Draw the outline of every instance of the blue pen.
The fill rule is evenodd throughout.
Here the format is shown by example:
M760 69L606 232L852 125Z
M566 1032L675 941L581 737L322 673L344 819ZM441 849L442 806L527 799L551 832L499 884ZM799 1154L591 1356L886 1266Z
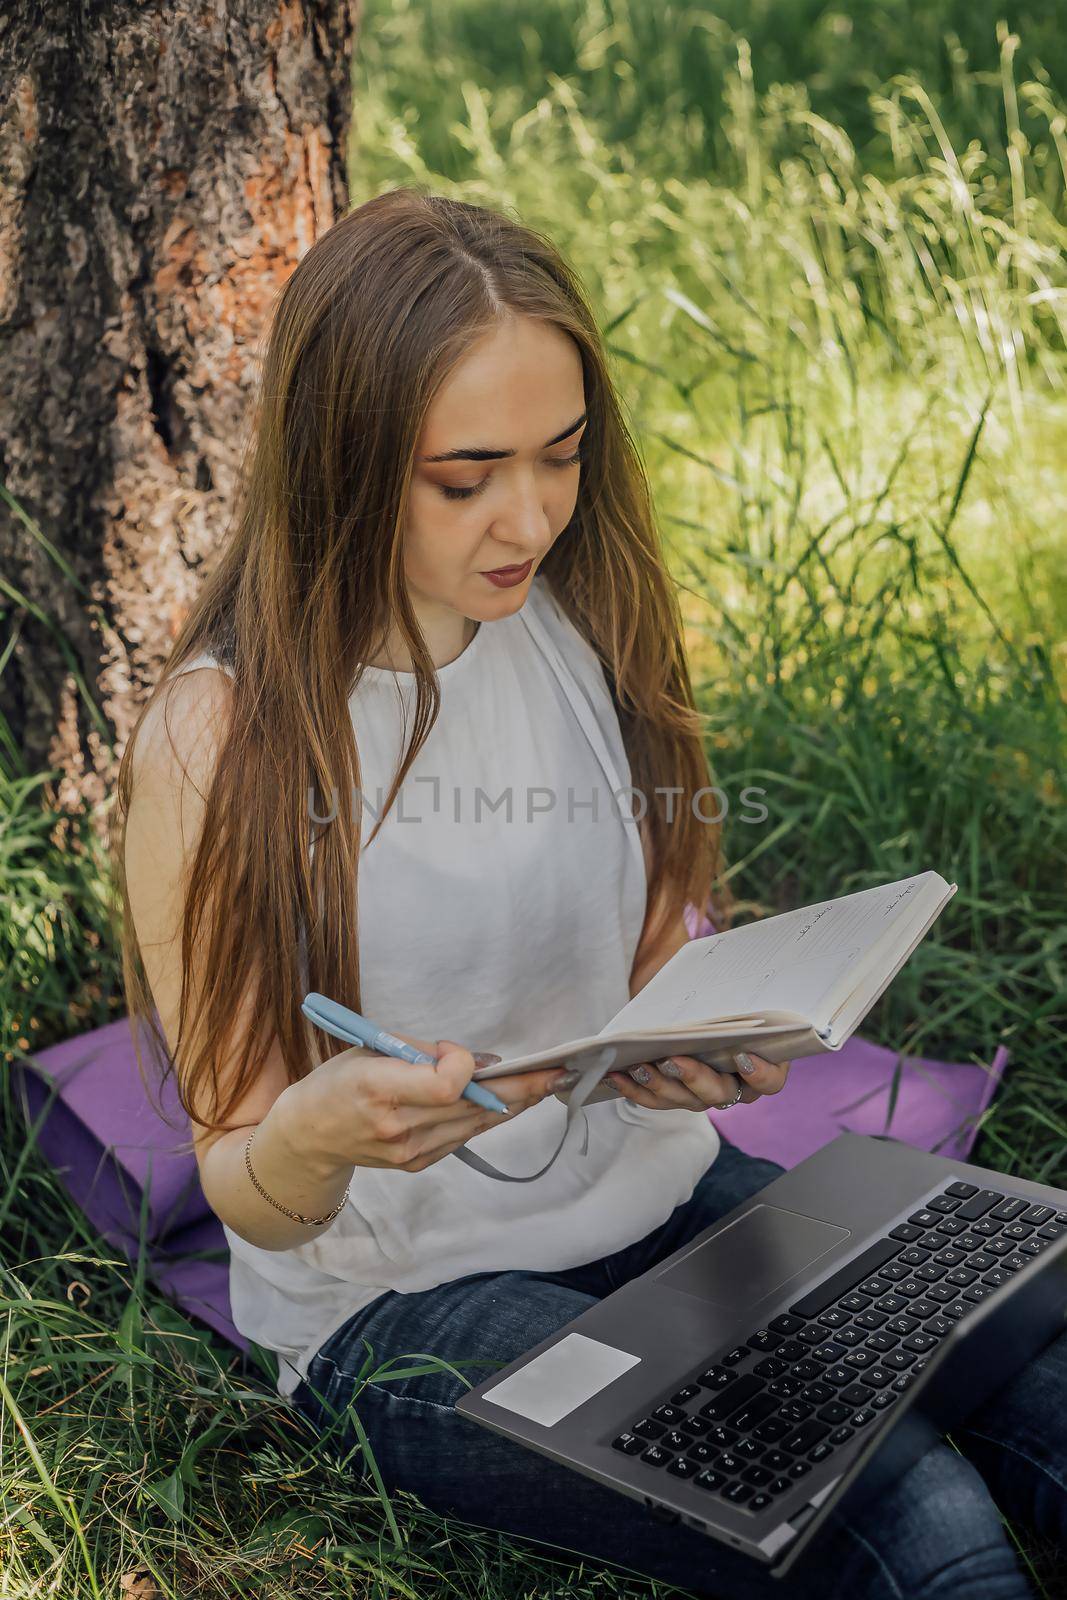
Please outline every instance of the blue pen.
M432 1064L435 1058L391 1034L359 1014L319 993L311 992L305 996L301 1010L313 1023L331 1035L351 1044L361 1044L370 1050L415 1064ZM482 1107L505 1114L509 1114L509 1107L494 1094L472 1080L463 1088L462 1095Z

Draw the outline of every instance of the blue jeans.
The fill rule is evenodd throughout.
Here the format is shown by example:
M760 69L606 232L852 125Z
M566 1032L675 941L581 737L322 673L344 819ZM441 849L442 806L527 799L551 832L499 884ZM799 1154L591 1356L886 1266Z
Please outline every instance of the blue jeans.
M361 1386L355 1406L387 1490L407 1489L432 1512L638 1572L720 1600L921 1600L1020 1600L1034 1594L999 1513L1024 1523L1067 1553L1067 1334L1060 1336L951 1435L960 1448L940 1439L886 1492L846 1518L832 1515L783 1581L772 1578L758 1562L692 1529L657 1522L635 1501L461 1417L452 1408L467 1386L447 1369ZM331 1438L337 1448L349 1450L358 1437L345 1413L371 1344L370 1373L394 1357L411 1354L439 1356L458 1364L472 1386L549 1335L594 1303L663 1259L786 1170L772 1161L750 1157L723 1138L720 1151L687 1200L648 1236L608 1256L558 1272L517 1270L470 1275L415 1294L387 1291L333 1334L316 1354L292 1401L320 1433L339 1417ZM480 1357L481 1367L461 1366Z

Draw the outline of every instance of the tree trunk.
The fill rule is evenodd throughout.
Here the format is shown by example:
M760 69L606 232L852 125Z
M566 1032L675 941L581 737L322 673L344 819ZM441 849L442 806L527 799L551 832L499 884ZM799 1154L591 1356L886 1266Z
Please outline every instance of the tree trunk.
M32 774L58 767L53 803L70 811L97 805L111 789L117 761L146 690L156 678L210 558L225 536L266 312L309 245L347 209L346 163L350 109L350 62L361 14L360 0L207 0L42 7L18 0L0 16L0 766Z

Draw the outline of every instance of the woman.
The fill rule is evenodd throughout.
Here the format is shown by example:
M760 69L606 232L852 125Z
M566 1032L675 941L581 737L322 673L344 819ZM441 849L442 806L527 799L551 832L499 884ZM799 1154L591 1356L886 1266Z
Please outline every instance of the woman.
M565 1152L534 1184L497 1182L447 1155L465 1144L511 1178L529 1177L552 1157L565 1116L557 1073L496 1080L508 1118L461 1098L476 1064L471 1045L511 1054L597 1031L687 939L683 908L709 902L729 920L718 833L699 798L710 782L673 593L657 537L647 484L614 396L593 314L552 244L502 214L402 189L356 208L309 250L280 294L231 536L128 745L119 778L129 1011L151 1025L153 1003L191 1122L205 1193L226 1228L236 1326L279 1356L279 1390L337 1444L352 1440L352 1396L384 1481L451 1516L552 1543L726 1598L780 1593L760 1568L691 1530L665 1529L627 1499L457 1418L451 1407L466 1385L521 1353L760 1189L783 1169L720 1140L706 1110L779 1092L790 1064L738 1057L738 1077L689 1056L612 1076L619 1095L588 1106L588 1150ZM1030 1593L978 1468L942 1441L876 1506L831 1530L792 1579L791 1594L812 1595L834 1573L842 1595L1024 1596ZM965 1435L1001 1502L1063 1537L1064 1404L1035 1440L1023 1412L1037 1384L1067 1400L1067 1359L1057 1346ZM309 988L334 997L426 1048L436 1061L420 1067L333 1044L301 1017ZM438 1372L362 1383L366 1374L411 1351L444 1358Z

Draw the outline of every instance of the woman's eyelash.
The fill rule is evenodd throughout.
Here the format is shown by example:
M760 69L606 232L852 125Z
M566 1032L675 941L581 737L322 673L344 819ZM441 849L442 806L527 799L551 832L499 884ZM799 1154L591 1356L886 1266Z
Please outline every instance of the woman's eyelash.
M470 498L480 493L488 480L484 480L481 484L471 487L459 487L439 485L442 494L449 499L465 499ZM567 458L552 458L550 464L559 468L568 467L579 464L582 459L581 451Z

